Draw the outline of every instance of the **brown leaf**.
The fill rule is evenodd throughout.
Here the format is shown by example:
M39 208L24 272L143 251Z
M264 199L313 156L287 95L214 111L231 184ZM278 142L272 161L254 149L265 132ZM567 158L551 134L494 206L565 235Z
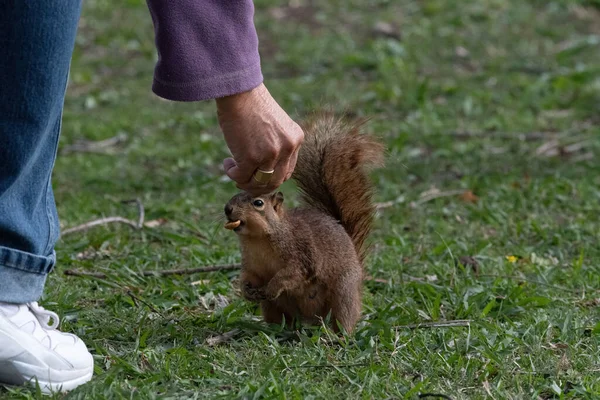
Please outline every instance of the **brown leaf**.
M399 40L401 39L401 35L398 29L391 24L387 22L382 21L378 21L373 28L373 33L377 36L382 36L394 39Z
M587 300L580 302L581 306L586 307L596 307L600 305L600 298L596 298L588 300Z
M474 194L471 190L467 190L461 195L461 199L466 202L471 203L476 203L479 199L479 197Z
M480 272L480 266L477 260L471 256L462 256L459 258L459 262L466 267L470 267L476 276L478 276Z

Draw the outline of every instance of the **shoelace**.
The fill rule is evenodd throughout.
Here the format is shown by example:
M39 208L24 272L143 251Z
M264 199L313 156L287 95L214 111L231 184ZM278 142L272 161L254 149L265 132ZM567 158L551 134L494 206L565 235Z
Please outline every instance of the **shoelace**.
M36 302L26 303L29 309L36 317L38 321L43 328L48 330L52 330L57 329L60 323L60 320L57 314L51 311L45 309ZM49 324L50 320L52 320L52 324Z

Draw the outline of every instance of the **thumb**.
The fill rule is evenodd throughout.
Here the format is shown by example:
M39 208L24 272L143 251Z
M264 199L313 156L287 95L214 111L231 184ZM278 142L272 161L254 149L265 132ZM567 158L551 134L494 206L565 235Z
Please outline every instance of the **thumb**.
M247 183L250 179L252 175L252 171L248 173L247 169L240 168L240 166L236 163L234 159L230 158L226 158L223 162L224 170L228 177L234 181L239 184L243 184Z
M223 162L224 171L227 173L230 169L234 168L237 165L234 159L232 158L225 158Z

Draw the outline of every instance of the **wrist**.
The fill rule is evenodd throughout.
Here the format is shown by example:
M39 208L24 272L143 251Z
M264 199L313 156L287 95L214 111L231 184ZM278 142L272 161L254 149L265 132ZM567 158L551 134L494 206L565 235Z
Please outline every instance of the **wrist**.
M262 82L260 85L248 91L243 92L236 94L219 98L216 99L217 108L219 112L234 112L243 108L243 105L253 98L258 95L263 91L267 91Z

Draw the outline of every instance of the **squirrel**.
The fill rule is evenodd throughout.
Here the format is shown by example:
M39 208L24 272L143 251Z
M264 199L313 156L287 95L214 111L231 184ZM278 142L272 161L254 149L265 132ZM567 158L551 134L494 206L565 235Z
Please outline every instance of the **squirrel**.
M368 176L369 168L383 164L384 147L377 139L359 132L365 121L351 120L328 113L317 113L303 124L305 139L299 150L297 163L291 178L297 183L304 206L286 211L283 205L283 195L280 191L256 198L245 192L233 196L223 208L228 221L224 227L237 233L241 249L242 265L240 280L242 296L248 300L260 303L263 318L266 323L280 323L284 320L291 327L295 320L315 324L329 317L334 331L339 332L341 326L348 334L353 331L361 315L362 299L363 266L369 247L366 242L371 231L376 209L372 199L374 190Z

